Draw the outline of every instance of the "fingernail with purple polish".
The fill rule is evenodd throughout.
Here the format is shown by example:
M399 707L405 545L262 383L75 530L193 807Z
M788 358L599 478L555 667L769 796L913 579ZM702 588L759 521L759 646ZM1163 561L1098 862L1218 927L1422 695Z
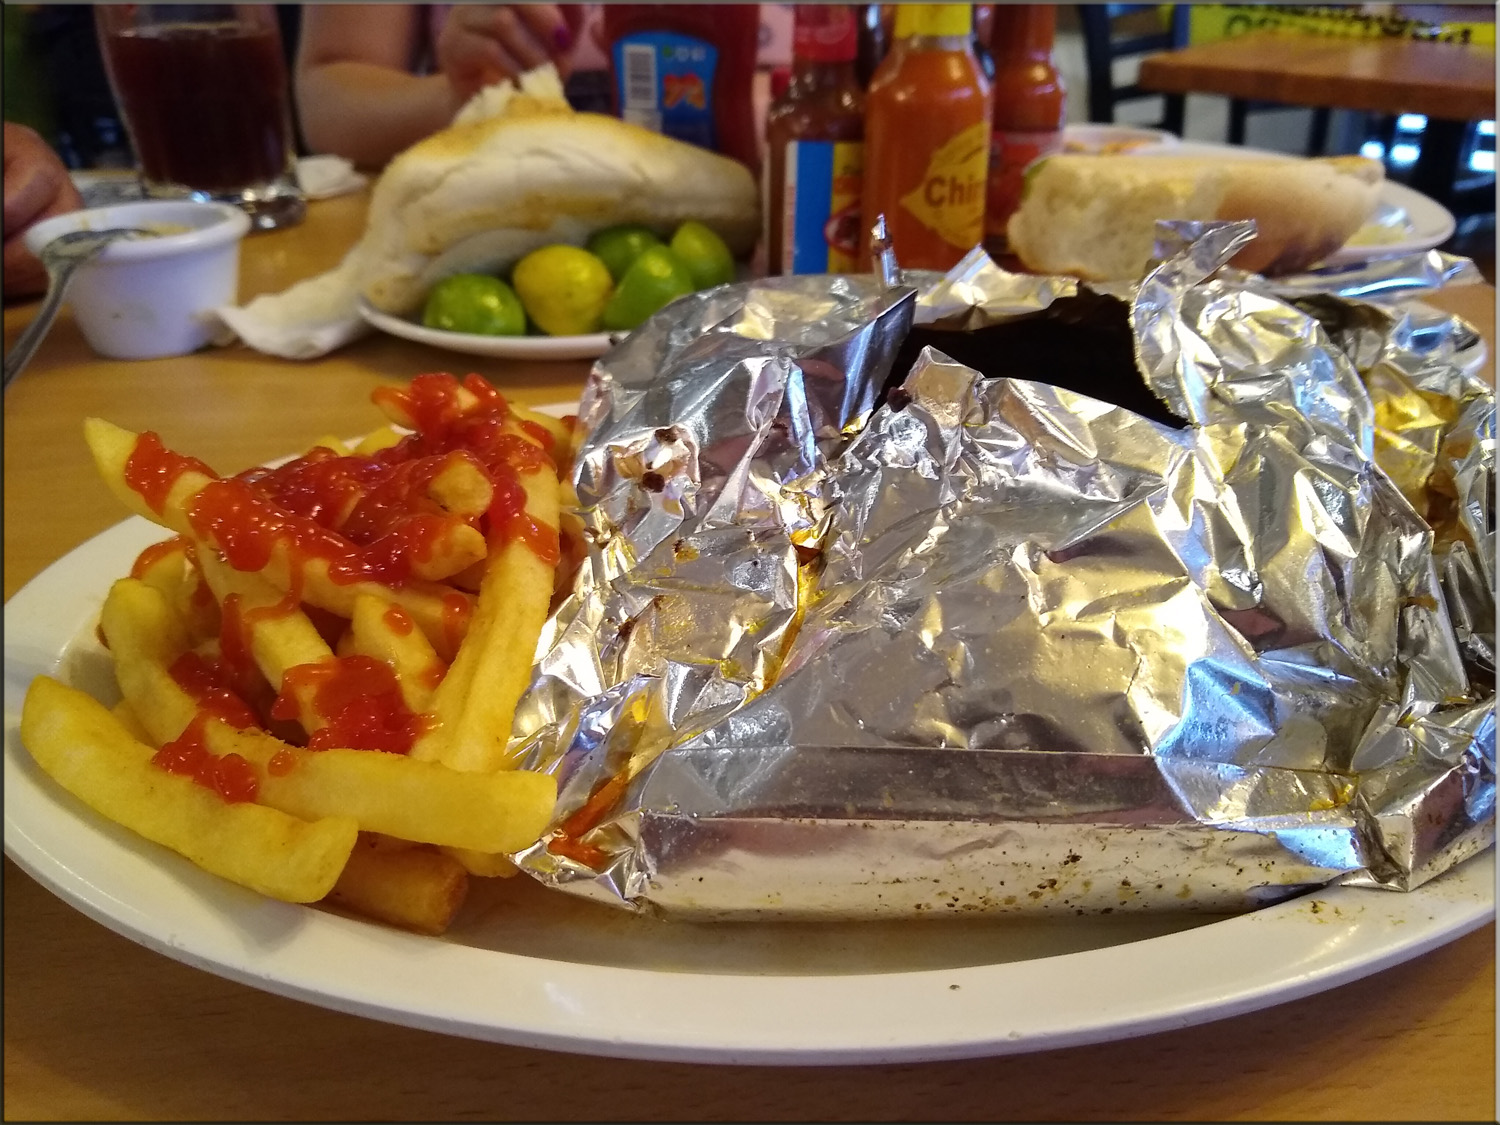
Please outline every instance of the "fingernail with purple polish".
M571 31L565 26L558 26L553 33L553 39L555 46L558 51L565 51L571 47L573 40Z

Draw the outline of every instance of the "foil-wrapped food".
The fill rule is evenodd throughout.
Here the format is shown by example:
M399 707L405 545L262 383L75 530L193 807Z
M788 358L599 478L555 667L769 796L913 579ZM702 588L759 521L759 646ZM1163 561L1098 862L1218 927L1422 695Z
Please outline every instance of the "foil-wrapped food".
M1468 325L1412 302L1370 303L1367 277L1261 279L1223 266L1253 230L1246 224L1180 224L1163 243L1160 262L1138 286L1092 288L1066 278L1007 274L978 251L945 276L798 277L728 286L676 302L596 364L579 412L585 436L574 476L589 551L572 593L549 621L511 747L560 782L557 819L542 842L514 857L525 872L561 890L668 916L845 918L1050 910L1247 909L1335 881L1407 891L1492 844L1494 835L1494 396L1473 373L1484 347ZM1464 263L1436 256L1410 261L1404 287L1380 264L1385 296L1464 276Z

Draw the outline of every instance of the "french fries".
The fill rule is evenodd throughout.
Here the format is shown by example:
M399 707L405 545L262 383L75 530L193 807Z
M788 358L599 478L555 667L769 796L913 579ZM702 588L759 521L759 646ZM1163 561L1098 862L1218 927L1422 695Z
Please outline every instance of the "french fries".
M262 803L308 820L337 814L354 817L362 829L410 841L499 853L517 850L534 842L545 829L555 797L555 783L550 776L521 771L466 773L411 757L357 750L331 749L318 752L287 747L269 735L213 723L204 731L209 750L217 755L238 754L264 771L259 790ZM276 770L269 765L278 754L283 758Z
M513 535L492 554L481 584L478 607L462 647L437 690L433 707L440 721L412 750L417 757L436 760L461 770L486 771L501 767L513 716L528 679L537 640L550 606L558 558L559 490L557 475L548 462L520 474L525 506L515 520L529 522L535 536L545 541L544 551L528 539Z
M289 463L223 478L206 464L97 418L85 422L85 437L102 477L127 508L173 532L111 586L100 613L99 635L111 654L123 700L113 711L46 676L33 681L23 711L22 740L44 771L99 813L235 882L289 902L326 902L416 932L437 934L449 927L473 878L515 874L508 855L534 844L549 827L557 790L552 777L509 768L505 748L550 603L561 585L559 537L575 435L565 422L508 403L477 376L418 376L408 388L382 388L373 398L392 423L355 444L327 436Z
M163 451L153 435L134 433L97 418L85 420L85 436L101 475L112 492L135 514L159 524L209 549L220 550L226 545L211 525L199 533L188 515L198 497L217 480L200 462ZM340 581L329 559L315 555L297 556L278 538L252 568L280 591L298 590L301 601L341 616L351 616L355 597L362 592L390 597L408 611L441 653L452 655L466 628L473 598L465 592L419 577L392 588L371 580ZM435 544L436 562L426 562L423 568L446 577L464 570L485 554L469 535ZM153 454L149 461L166 466L153 473L131 471L131 462L142 444ZM144 477L148 486L141 492L131 485L132 475Z
M333 889L357 840L357 825L351 817L334 817L308 822L252 802L231 804L189 778L169 773L152 764L154 749L135 740L106 707L84 693L45 676L35 679L24 700L20 737L40 766L60 785L96 811L148 839L180 853L200 867L271 897L290 902L316 902Z
M407 929L436 936L446 931L462 904L468 889L467 872L457 861L437 850L402 846L362 834L327 900L359 914Z

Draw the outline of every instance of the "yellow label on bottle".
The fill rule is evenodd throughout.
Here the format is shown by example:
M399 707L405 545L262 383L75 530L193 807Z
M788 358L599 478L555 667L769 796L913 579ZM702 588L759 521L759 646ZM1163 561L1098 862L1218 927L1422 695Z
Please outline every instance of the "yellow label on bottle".
M835 142L832 147L832 178L829 210L830 214L825 236L828 247L828 273L855 272L860 232L860 214L863 178L863 142Z
M901 198L900 203L906 210L950 245L967 250L981 242L983 235L989 144L989 124L981 120L956 134L934 152L920 184Z

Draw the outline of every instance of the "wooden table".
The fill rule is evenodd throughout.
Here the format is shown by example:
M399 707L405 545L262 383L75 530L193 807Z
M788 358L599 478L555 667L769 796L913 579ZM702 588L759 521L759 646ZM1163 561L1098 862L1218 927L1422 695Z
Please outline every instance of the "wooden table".
M1495 1108L1495 932L1492 926L1374 976L1298 1001L1202 1026L1100 1045L994 1059L860 1068L742 1068L597 1059L482 1043L367 1020L272 995L193 969L118 937L53 896L6 859L4 909L5 1105L6 1119L499 1120L1264 1120L1493 1119ZM376 335L322 360L302 364L271 360L237 347L161 362L113 363L93 357L66 315L5 398L5 596L67 551L124 515L92 470L80 436L81 418L95 413L132 428L155 428L167 443L229 472L303 447L326 433L352 434L371 424L370 390L382 382L453 366L480 371L520 401L540 403L576 397L587 365L472 361ZM302 228L252 236L245 246L241 297L276 288L334 263L361 227L364 202L350 198L314 203ZM1433 302L1463 312L1493 341L1493 289L1482 286L1441 293ZM7 347L36 310L33 304L5 311Z
M1430 117L1412 187L1441 200L1451 191L1465 123L1496 116L1495 54L1493 48L1397 39L1371 39L1259 32L1146 56L1141 62L1138 81L1142 87L1163 92L1216 94L1230 97L1389 114L1420 113Z

